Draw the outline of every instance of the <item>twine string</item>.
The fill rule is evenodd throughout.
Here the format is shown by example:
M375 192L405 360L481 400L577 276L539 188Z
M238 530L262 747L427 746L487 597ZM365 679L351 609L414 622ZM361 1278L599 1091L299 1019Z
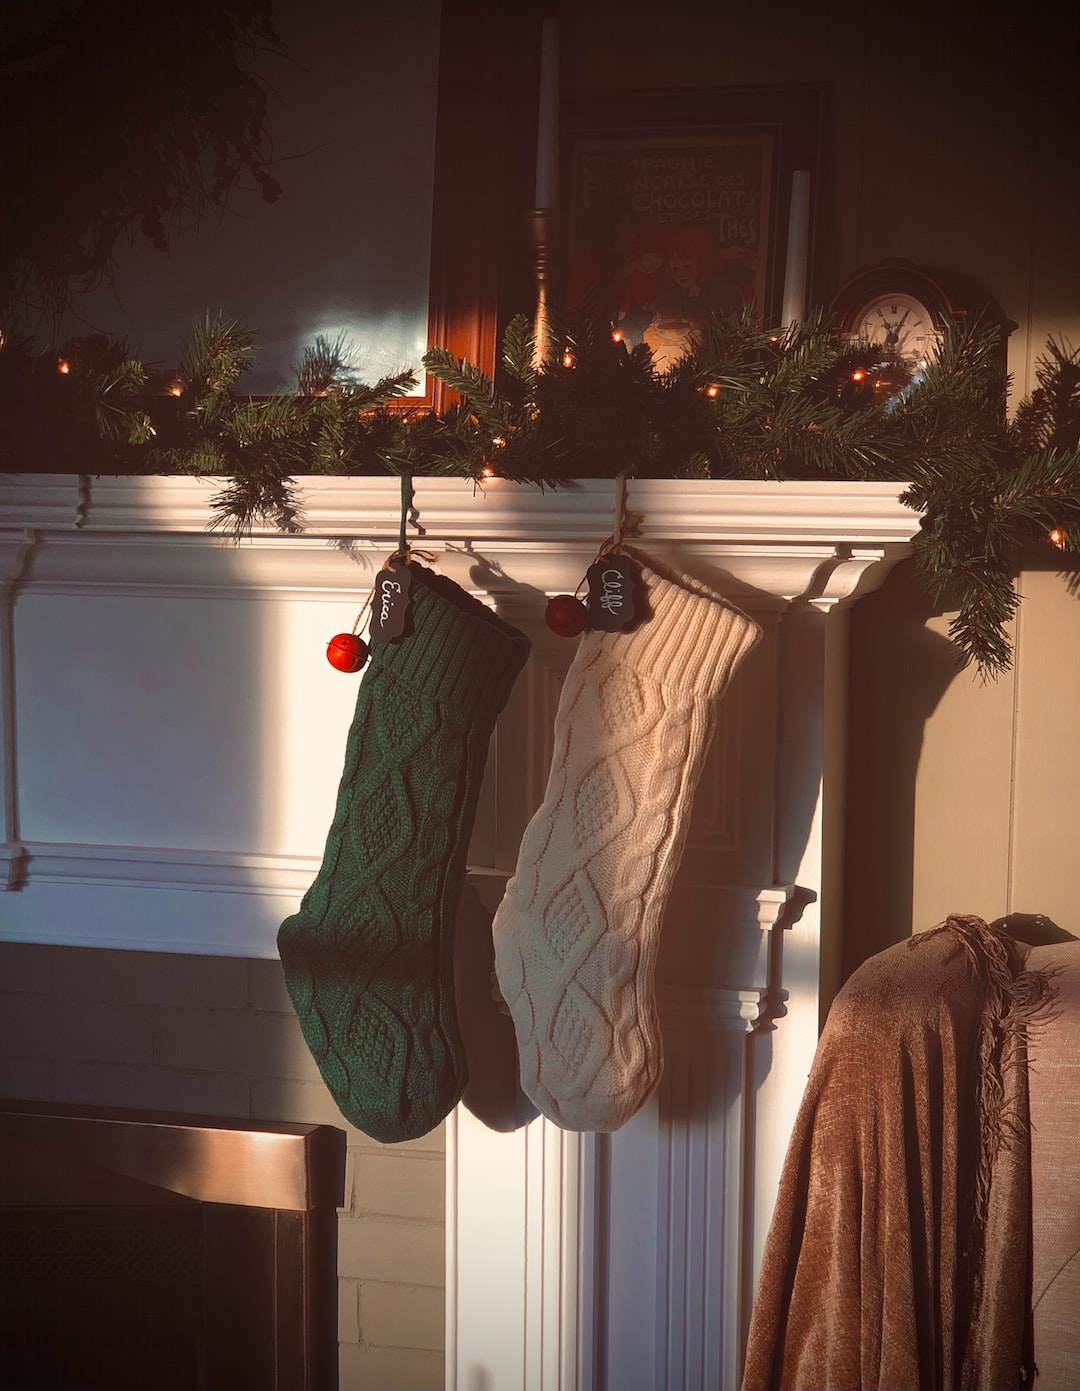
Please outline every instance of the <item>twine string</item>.
M407 472L400 475L401 497L398 542L396 551L388 557L384 567L399 559L408 564L414 555L429 563L435 560L435 553L422 550L414 550L409 544L407 536L407 526L411 514L420 536L425 534L414 511L414 490L412 474ZM355 635L362 626L366 615L373 607L377 578L354 622L352 631Z
M626 496L627 470L622 470L616 475L615 500L614 506L615 520L611 549L616 550L621 549L626 521Z
M406 534L408 518L413 506L414 497L413 478L411 473L406 472L401 474L401 501L398 544L397 555L408 561L409 557L409 551Z
M371 608L374 596L374 585L363 606L359 612L354 622L352 629L353 635L357 634L361 627L366 614Z
M630 511L626 506L628 470L622 470L616 475L615 482L614 515L613 533L600 544L594 562L603 559L606 555L622 550L625 537L635 537L644 518L644 513ZM575 591L575 597L579 597L588 577L586 573Z
M629 510L626 501L629 470L622 470L615 477L614 526L612 534L601 544L597 555L598 559L611 552L622 550L625 538L638 536L640 525L644 519L644 514Z

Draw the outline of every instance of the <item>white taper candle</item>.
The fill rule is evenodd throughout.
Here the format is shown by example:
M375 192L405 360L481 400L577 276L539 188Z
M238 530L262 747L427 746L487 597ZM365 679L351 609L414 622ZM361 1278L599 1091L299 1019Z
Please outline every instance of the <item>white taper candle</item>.
M781 316L781 326L786 327L805 318L806 305L810 214L810 170L795 170L792 176L792 183Z
M549 17L543 20L540 79L535 198L535 208L548 210L559 205L559 19Z

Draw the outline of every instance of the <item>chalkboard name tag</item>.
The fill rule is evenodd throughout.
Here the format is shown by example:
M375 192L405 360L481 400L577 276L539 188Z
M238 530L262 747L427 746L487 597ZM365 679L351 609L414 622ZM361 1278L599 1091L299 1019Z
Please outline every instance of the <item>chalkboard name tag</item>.
M392 557L378 573L371 602L372 614L370 629L371 641L388 642L401 636L405 630L410 603L409 593L412 581L412 575L407 563L401 557Z
M600 558L592 564L587 572L588 591L586 603L590 629L608 632L622 631L634 623L639 611L639 587L641 583L640 567L629 556L619 553L611 553Z

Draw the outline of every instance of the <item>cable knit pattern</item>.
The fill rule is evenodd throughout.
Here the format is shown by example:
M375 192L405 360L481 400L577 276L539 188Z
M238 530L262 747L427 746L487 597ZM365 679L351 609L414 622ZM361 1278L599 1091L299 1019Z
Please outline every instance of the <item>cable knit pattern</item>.
M413 565L412 633L392 644L373 644L349 734L337 803L320 871L296 913L280 926L278 943L287 985L306 1040L337 1105L347 1119L378 1141L392 1142L415 1138L435 1127L459 1100L467 1079L454 1002L452 939L455 909L464 883L465 859L493 726L528 655L529 641L449 580Z
M555 725L553 761L544 801L525 832L518 864L493 923L497 976L517 1031L523 1089L544 1114L568 1130L611 1131L624 1124L645 1101L662 1075L662 1048L653 992L656 953L664 908L684 845L693 796L715 727L716 703L735 669L760 636L758 626L711 591L684 577L663 578L639 555L652 616L630 633L585 634L564 683Z

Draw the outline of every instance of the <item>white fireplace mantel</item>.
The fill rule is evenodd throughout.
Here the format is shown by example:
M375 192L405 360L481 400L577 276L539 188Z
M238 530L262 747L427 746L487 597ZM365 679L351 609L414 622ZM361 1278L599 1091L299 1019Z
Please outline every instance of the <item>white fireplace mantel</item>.
M320 659L327 637L352 625L378 565L398 539L400 492L395 478L304 479L305 533L294 537L263 529L236 546L206 528L215 481L182 477L0 476L0 640L4 669L0 698L5 824L0 849L0 881L23 886L6 904L4 932L34 940L255 956L273 955L275 927L312 876L337 781L337 748L351 710L354 687ZM883 559L900 554L918 522L891 485L649 481L631 482L628 505L645 515L638 543L719 582L738 603L774 615L799 599L825 609L879 578ZM613 484L600 479L549 492L495 480L480 489L460 479L419 479L409 533L455 580L529 626L541 616L543 595L576 587L597 545L612 530ZM208 895L196 926L188 909L191 891ZM81 913L64 911L63 891L79 888ZM231 739L224 759L214 751L215 738Z
M919 523L893 484L630 481L627 506L645 517L635 544L721 590L759 621L765 634L726 694L666 919L656 980L667 1064L658 1090L642 1110L614 1136L576 1136L539 1119L512 1134L495 1134L460 1106L448 1128L447 1385L452 1391L734 1391L750 1299L782 1155L814 1047L838 932L846 673L845 611L904 555ZM396 478L303 479L305 531L294 536L261 529L237 545L206 529L214 479L0 475L0 768L4 813L0 853L0 937L13 940L271 958L278 923L293 910L319 864L358 680L333 671L323 657L329 636L352 627L380 563L398 541L400 490ZM534 653L496 730L470 853L471 883L490 912L514 863L522 830L545 788L559 685L574 648L544 627L545 596L575 589L613 522L614 484L595 480L549 492L511 483L418 478L408 536L440 569L531 635Z

